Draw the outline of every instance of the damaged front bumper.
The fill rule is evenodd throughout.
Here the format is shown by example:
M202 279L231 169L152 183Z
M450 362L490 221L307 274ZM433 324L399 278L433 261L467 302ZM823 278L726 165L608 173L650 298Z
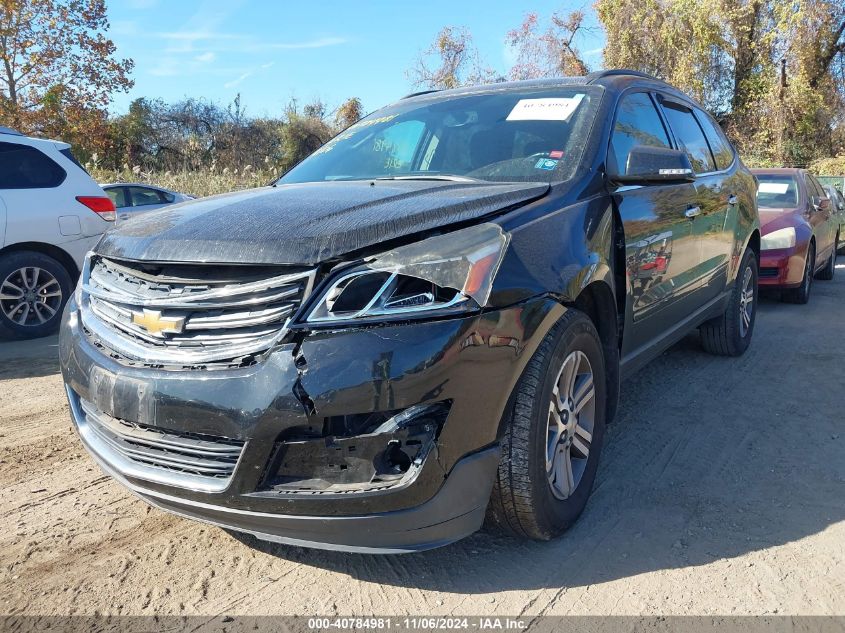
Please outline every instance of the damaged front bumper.
M234 369L181 371L127 366L109 355L83 330L73 300L67 307L60 340L60 357L74 423L86 447L103 469L149 503L177 514L284 543L353 551L402 552L438 547L468 535L481 526L499 459L498 435L510 394L529 357L565 308L550 299L540 298L509 308L461 318L305 334L299 341L280 345L256 365Z

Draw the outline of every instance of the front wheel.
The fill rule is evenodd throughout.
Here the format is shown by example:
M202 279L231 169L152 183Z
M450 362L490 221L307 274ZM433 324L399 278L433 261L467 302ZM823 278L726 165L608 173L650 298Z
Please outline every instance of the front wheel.
M702 346L708 353L724 356L738 356L743 354L750 344L755 323L758 294L758 268L756 254L749 248L742 258L736 281L731 292L727 308L723 314L703 324L699 328Z
M566 530L582 513L592 489L604 436L607 394L604 359L600 339L590 319L582 312L572 309L564 315L542 342L526 368L516 387L510 409L506 415L501 460L488 509L488 524L514 535L540 540L549 540Z

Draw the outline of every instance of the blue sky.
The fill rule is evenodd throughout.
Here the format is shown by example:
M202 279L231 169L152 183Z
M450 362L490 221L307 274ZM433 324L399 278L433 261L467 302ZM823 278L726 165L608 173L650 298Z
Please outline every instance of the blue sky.
M239 93L249 116L277 115L292 96L304 103L319 97L332 109L351 96L360 97L367 112L398 99L412 89L406 74L420 52L430 44L442 25L467 26L486 63L503 72L509 65L509 53L503 41L507 31L518 26L527 12L536 11L544 23L553 11L581 8L589 12L589 5L547 0L520 2L461 0L428 0L424 2L372 1L204 0L112 0L107 4L113 39L119 56L133 58L136 64L133 76L136 85L129 94L115 95L112 112L125 112L131 99L142 96L173 101L192 96L228 104ZM600 66L603 36L598 29L578 42L592 67ZM595 24L595 16L589 13L590 24Z

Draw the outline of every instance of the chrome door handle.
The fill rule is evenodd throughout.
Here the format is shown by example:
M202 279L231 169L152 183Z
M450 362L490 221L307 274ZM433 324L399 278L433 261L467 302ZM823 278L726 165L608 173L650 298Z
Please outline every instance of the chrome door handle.
M701 208L697 206L696 207L692 207L687 209L685 212L685 216L688 218L693 218L697 216L701 213Z
M738 199L736 195L730 195L728 199L728 204L733 206L737 204L738 203Z

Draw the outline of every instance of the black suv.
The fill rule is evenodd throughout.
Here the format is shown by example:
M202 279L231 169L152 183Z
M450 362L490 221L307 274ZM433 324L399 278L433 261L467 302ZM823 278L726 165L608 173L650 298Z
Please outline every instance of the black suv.
M367 117L329 142L271 186L177 205L118 226L89 254L76 295L66 310L61 339L61 361L74 423L84 443L103 469L148 502L169 511L278 542L355 551L404 552L441 546L476 531L484 520L525 538L550 539L568 527L585 507L595 476L605 430L616 409L620 379L696 328L706 351L738 356L748 347L754 326L760 237L753 178L712 118L691 99L659 80L630 71L606 71L585 77L509 83L413 95Z

